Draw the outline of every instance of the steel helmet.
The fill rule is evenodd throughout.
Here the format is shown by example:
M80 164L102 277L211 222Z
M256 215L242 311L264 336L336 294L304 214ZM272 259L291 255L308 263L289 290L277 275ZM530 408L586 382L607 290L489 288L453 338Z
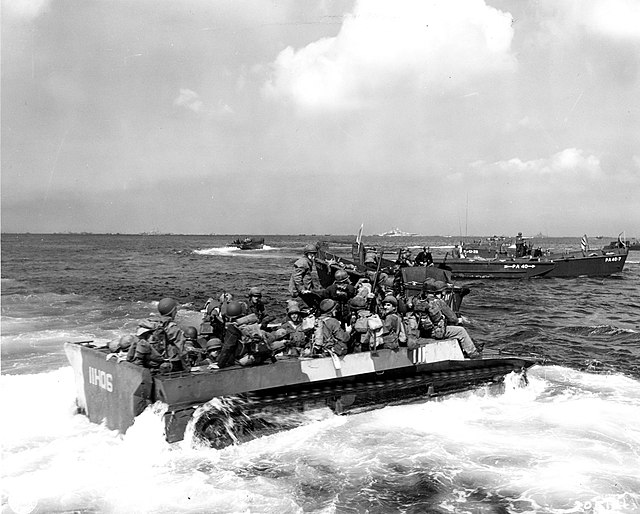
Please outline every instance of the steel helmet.
M226 311L226 315L231 318L235 318L240 317L243 313L243 304L237 301L231 301L227 306Z
M435 292L443 292L447 289L447 285L445 282L441 281L436 281L434 285L435 287Z
M294 300L288 300L287 302L287 306L286 311L288 315L291 314L296 313L300 314L301 312L298 302Z
M318 251L317 246L314 244L306 244L303 251L305 254L310 253L317 253Z
M331 299L325 299L320 302L319 309L321 313L325 313L329 312L337 305L335 301Z
M162 315L168 315L172 313L179 305L177 301L171 298L164 298L159 301L158 306L158 312Z
M196 327L190 326L189 326L184 329L184 335L186 339L195 340L197 339L198 335L198 333Z
M119 341L119 345L120 349L124 350L128 350L131 345L135 340L135 336L134 336L130 334L129 335L125 335L121 337Z
M117 340L109 342L108 346L109 350L113 353L118 352L120 349L120 344L119 340Z
M398 303L397 299L392 295L388 295L386 296L385 296L382 302L382 304L389 303L393 305L395 307L397 307Z
M340 283L349 281L349 277L348 273L344 270L341 269L337 271L336 272L334 276L335 280L336 283Z
M206 344L206 349L207 351L216 350L220 349L222 346L222 341L218 338L211 338Z
M249 295L247 296L255 296L259 297L262 296L262 292L260 288L258 287L252 287L249 291Z

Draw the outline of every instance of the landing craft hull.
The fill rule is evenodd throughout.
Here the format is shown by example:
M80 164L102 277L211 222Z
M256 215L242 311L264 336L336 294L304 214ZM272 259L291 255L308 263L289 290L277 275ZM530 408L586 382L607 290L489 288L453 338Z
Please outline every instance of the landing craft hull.
M351 354L335 359L329 357L308 359L286 358L270 364L246 368L235 366L230 368L154 375L147 369L110 358L107 350L93 347L91 343L65 343L65 350L75 373L78 407L93 423L105 423L107 427L124 433L147 406L161 400L168 406L164 418L166 438L168 442L182 441L187 426L197 408L213 399L239 395L249 400L254 407L272 404L285 405L293 402L322 401L339 412L352 405L357 406L359 398L369 403L406 394L426 398L468 389L481 384L499 381L512 371L522 372L536 363L533 359L514 356L496 356L471 360L464 358L456 341L423 340L419 349L384 350Z
M509 258L485 260L471 258L438 260L450 268L453 276L459 278L500 278L509 279L543 277L567 278L582 276L607 276L620 273L623 269L628 253L628 249L614 249L592 252L586 255L581 252L577 252L534 258Z
M264 238L258 239L247 238L243 240L236 240L231 244L241 250L250 250L263 249L264 245Z
M488 261L469 259L453 259L441 260L439 263L446 265L451 271L454 278L486 278L509 279L523 279L546 275L555 267L555 263L545 262L531 262L527 260L501 259Z

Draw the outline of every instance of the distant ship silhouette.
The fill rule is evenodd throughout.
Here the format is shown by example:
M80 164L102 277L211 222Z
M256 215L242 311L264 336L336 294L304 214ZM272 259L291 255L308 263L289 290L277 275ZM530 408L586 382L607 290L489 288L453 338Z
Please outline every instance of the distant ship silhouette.
M405 236L416 236L419 234L415 233L405 232L396 227L394 228L393 228L389 231L378 234L378 236L390 236L394 237Z

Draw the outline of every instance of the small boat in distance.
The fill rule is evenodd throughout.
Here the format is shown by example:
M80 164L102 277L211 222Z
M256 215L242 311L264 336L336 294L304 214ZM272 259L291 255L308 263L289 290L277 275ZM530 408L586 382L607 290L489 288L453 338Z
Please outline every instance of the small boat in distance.
M262 249L264 246L264 238L250 238L248 237L241 240L238 238L231 243L231 245L236 247L241 250L251 250Z
M640 251L640 240L636 239L624 240L619 239L615 241L612 241L602 249L605 250L610 250L618 248L625 248L631 251Z

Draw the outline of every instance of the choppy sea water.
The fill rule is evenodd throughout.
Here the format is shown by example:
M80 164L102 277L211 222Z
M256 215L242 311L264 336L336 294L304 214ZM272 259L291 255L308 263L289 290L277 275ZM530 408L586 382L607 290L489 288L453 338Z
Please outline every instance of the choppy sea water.
M467 512L471 513L542 512L640 512L640 252L631 252L621 276L595 279L537 279L526 281L468 281L472 291L462 304L470 333L488 347L539 355L545 364L532 369L528 388L507 387L502 391L482 389L433 402L416 402L355 415L336 416L326 409L309 412L303 426L222 450L195 448L186 442L169 445L163 440L159 414L147 410L123 436L76 415L73 375L61 348L65 341L94 340L109 341L134 330L138 320L152 312L159 297L172 295L183 304L177 320L189 321L209 297L228 291L244 297L250 286L262 286L273 314L283 315L290 266L304 244L323 238L347 256L351 238L328 236L267 236L264 250L244 252L228 246L235 236L155 236L13 235L2 235L2 374L0 380L3 420L0 426L2 446L1 512ZM372 244L447 247L451 240L435 238L372 238ZM578 248L579 238L545 240L556 248Z

